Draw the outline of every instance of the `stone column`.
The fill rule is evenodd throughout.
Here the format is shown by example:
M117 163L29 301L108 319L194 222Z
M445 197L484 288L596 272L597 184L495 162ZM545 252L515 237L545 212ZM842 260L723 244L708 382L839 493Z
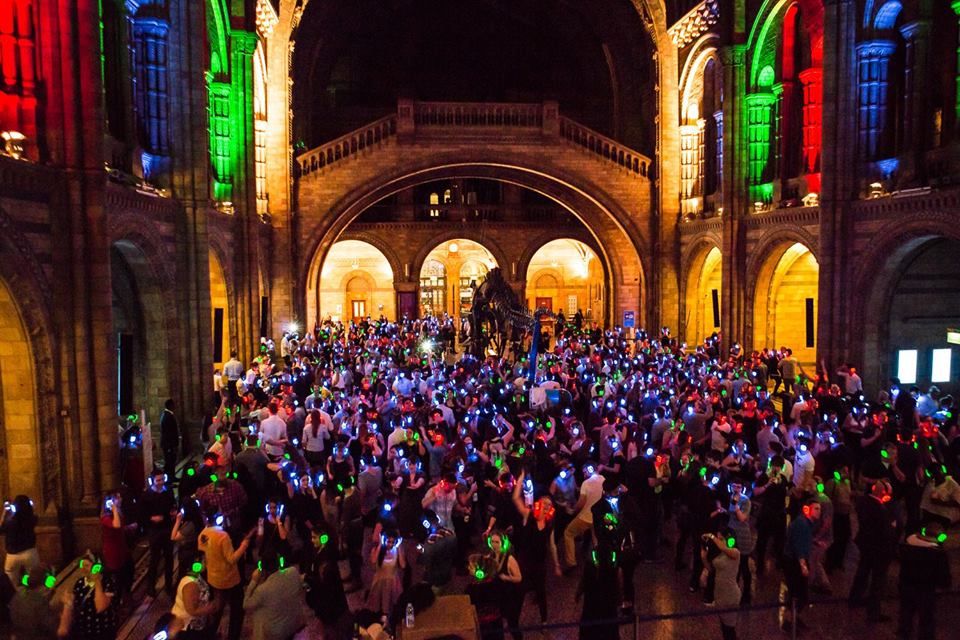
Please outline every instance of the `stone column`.
M747 46L740 44L724 46L720 51L724 74L723 129L723 184L723 210L721 246L722 258L722 283L721 324L725 349L733 342L749 340L746 305L745 242L745 230L742 223L749 206L747 187L749 176L747 157L747 136L743 97L747 86L745 62Z
M904 132L903 149L905 162L901 173L907 185L922 183L924 174L924 154L928 147L929 130L927 108L927 82L929 59L930 22L926 20L916 20L901 27L901 32L906 41L905 82L904 89Z
M854 265L851 259L854 234L849 214L850 203L857 196L857 144L860 137L857 106L859 85L857 71L862 59L855 43L858 26L858 13L856 0L826 0L824 18L824 52L822 76L823 101L822 106L821 189L819 227L819 280L817 314L817 356L831 368L848 358L857 361L855 341L861 340L860 336L851 336L852 318L851 297L848 285ZM868 363L856 362L866 370Z

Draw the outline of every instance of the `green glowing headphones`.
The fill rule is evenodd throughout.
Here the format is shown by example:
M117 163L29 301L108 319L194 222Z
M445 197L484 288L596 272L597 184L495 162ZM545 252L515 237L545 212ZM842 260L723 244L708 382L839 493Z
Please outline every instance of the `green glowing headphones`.
M56 579L55 575L51 573L46 573L43 583L43 586L49 590L52 590L56 585ZM30 579L29 574L24 574L21 579L21 585L26 588L30 586Z
M948 535L944 532L940 532L936 537L936 542L939 544L943 544L947 541ZM927 528L923 527L920 532L922 537L928 537Z
M507 553L510 548L510 543L509 539L507 535L503 533L495 533L497 534L491 534L487 536L486 541L487 546L492 550L492 537L496 535L500 537L502 541L502 546L501 553Z

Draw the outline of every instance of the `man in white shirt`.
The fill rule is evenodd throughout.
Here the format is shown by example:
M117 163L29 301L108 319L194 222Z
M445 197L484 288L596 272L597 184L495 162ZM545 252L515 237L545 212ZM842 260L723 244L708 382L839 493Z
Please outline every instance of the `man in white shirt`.
M564 532L564 560L566 571L576 566L576 552L575 543L578 538L592 531L593 521L592 506L602 498L604 478L601 474L594 472L592 464L588 463L584 470L584 475L588 476L581 485L579 499L574 509L577 513Z
M392 387L394 392L399 396L404 397L411 397L414 387L413 383L410 379L406 377L406 373L400 372Z
M282 456L284 452L284 448L287 442L287 427L285 422L278 414L278 406L276 402L271 402L268 408L269 416L260 422L260 434L267 453L271 458L276 459Z

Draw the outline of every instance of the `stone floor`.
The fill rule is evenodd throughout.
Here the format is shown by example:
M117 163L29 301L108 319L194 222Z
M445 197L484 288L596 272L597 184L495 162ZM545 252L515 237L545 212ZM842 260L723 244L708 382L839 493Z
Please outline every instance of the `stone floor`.
M699 594L687 591L689 572L675 573L672 563L640 564L635 576L637 589L636 612L644 621L637 625L625 623L620 630L621 639L635 638L701 640L721 637L718 618L715 612L702 604ZM832 576L835 596L813 596L815 604L803 617L809 628L799 637L844 640L894 640L898 606L895 598L896 566L892 567L883 612L894 620L867 627L863 609L849 610L844 600L856 562L856 547L851 545L846 571ZM755 579L754 609L740 613L738 632L740 638L787 638L791 636L779 630L776 604L779 591L779 574L773 569L762 579ZM580 603L575 600L578 576L556 577L551 574L548 578L549 626L571 622L569 627L552 628L546 631L531 630L524 635L528 638L576 639L579 633L576 623L580 616ZM156 618L171 606L162 592L156 600L144 599L118 637L124 640L140 640L147 637ZM941 596L939 607L939 639L960 638L960 590ZM960 576L960 545L955 534L948 544L952 572L956 583ZM523 626L539 625L539 616L532 596L527 596L521 620ZM458 575L446 591L450 593L462 593L468 579ZM316 625L311 625L297 636L298 640L322 637ZM360 591L349 596L351 609L361 608L363 595Z

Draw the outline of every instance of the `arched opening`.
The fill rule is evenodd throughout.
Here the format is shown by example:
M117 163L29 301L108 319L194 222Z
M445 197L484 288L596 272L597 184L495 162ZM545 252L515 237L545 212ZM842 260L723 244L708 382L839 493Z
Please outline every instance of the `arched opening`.
M693 261L687 278L684 339L690 344L699 344L706 337L720 329L720 312L722 269L722 256L718 247L712 246L702 250L698 258Z
M231 339L229 296L223 266L215 252L211 250L209 254L210 288L210 299L212 326L213 363L215 368L219 369L229 359Z
M526 299L528 308L535 309L543 307L557 313L562 310L566 317L571 317L580 310L586 322L594 322L604 327L607 323L605 312L605 273L601 261L591 248L579 240L564 238L550 241L542 246L533 254L526 271Z
M955 300L956 291L960 288L960 267L955 258L960 250L960 240L929 236L924 236L906 242L898 249L885 256L885 264L875 272L873 289L864 313L865 350L863 363L870 383L878 387L886 385L890 377L899 377L904 385L916 384L924 390L931 384L935 384L945 392L954 393L960 391L957 381L957 372L960 365L960 348L945 341L947 329L960 326L960 311Z
M469 314L472 308L474 290L483 280L490 269L499 266L492 252L482 244L465 238L455 238L435 246L427 255L419 272L420 292L420 316L448 314L457 320Z
M24 494L35 497L41 494L38 472L41 466L37 440L38 431L34 362L26 329L16 300L5 282L0 278L0 492L5 496Z
M768 347L789 347L800 363L812 374L812 366L816 361L816 327L819 265L811 250L802 243L785 244L770 253L761 267L757 279L754 301L754 337L753 348L758 349Z
M530 236L531 230L545 236L544 241L558 237L583 237L602 262L606 276L603 299L604 317L608 323L632 310L640 327L652 322L647 297L645 250L648 244L636 221L636 216L621 208L620 203L606 198L606 194L551 176L548 168L537 170L486 160L466 160L435 166L436 160L427 160L422 167L402 167L400 175L366 182L330 202L310 187L317 178L312 175L300 178L304 236L300 277L305 296L302 314L310 327L325 316L318 314L321 265L333 244L345 233L348 237L376 238L397 274L398 309L412 318L420 311L420 275L429 250L463 237L485 244L515 291L522 294L529 254L517 256L502 250L516 248L517 238ZM456 214L452 220L410 227L420 209L429 207L429 195L443 190L424 190L422 201L414 197L422 185L460 181L497 182L502 190L496 200L481 204L479 192L477 207L459 202L454 193L452 207ZM460 215L463 209L479 208L497 225L466 221ZM448 281L442 308L452 308ZM437 271L431 275L453 278L455 273ZM390 227L383 223L402 222L404 226Z
M117 373L117 414L123 416L145 410L147 417L158 430L160 413L164 402L171 394L167 348L169 344L164 318L167 308L160 286L143 252L132 242L123 239L112 245L110 267L113 298L113 330L116 341Z
M369 243L357 240L343 240L334 244L323 263L320 275L320 318L329 318L335 321L357 321L370 317L375 319L381 316L391 319L396 318L396 304L394 288L394 273L389 262L381 250Z

